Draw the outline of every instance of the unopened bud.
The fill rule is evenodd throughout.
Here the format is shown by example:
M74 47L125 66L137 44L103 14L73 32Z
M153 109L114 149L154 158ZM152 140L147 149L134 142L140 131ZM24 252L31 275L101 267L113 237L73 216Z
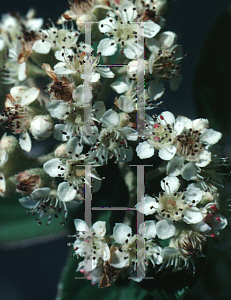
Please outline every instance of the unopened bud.
M55 157L60 158L65 157L67 156L66 151L66 144L64 143L62 144L61 144L56 148L54 153L55 155Z
M26 170L20 173L16 176L16 180L18 181L17 188L18 191L26 195L28 194L28 195L32 193L35 189L41 188L48 185L49 178L50 178L44 170L43 168L33 168L35 169Z
M53 122L50 116L38 115L32 119L30 126L30 131L34 137L36 139L41 140L46 139L52 135L54 126Z

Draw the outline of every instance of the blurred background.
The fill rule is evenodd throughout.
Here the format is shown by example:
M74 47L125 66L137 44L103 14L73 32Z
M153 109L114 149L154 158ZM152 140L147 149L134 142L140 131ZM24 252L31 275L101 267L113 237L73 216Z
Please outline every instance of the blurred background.
M231 158L231 138L229 130L230 124L231 99L230 90L231 77L230 73L231 61L230 57L231 25L226 15L218 19L231 2L227 0L218 1L214 0L177 0L171 2L171 9L167 19L166 29L175 32L178 37L178 43L182 44L184 53L188 56L182 60L182 83L177 91L172 92L166 84L166 93L162 98L164 105L161 109L170 110L175 116L184 115L193 119L200 117L209 118L212 127L223 132L225 141L223 151L223 155ZM69 254L67 231L60 236L49 236L45 239L35 239L30 242L12 243L8 248L1 246L0 253L0 300L51 300L55 299L58 284L62 269ZM230 249L220 252L215 243L211 243L203 271L191 292L187 295L186 299L221 300L231 299L231 253ZM67 8L66 1L41 0L33 3L28 0L1 1L0 14L19 11L21 15L25 15L32 6L37 12L37 17L43 17L45 25L50 17L54 22ZM208 60L205 67L200 60L201 55ZM212 88L217 84L222 87L216 91ZM218 64L225 56L222 67L219 68ZM216 21L218 25L214 27ZM85 299L89 299L87 295Z

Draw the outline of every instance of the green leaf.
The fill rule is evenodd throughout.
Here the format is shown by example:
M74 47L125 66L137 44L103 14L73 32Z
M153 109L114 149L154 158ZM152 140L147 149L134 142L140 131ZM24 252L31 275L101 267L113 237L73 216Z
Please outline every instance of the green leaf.
M223 14L217 20L208 36L202 51L196 70L194 78L194 93L196 106L201 117L208 118L211 127L222 132L223 134L227 134L230 128L231 112L231 91L230 87L231 79L231 58L230 54L231 42L231 6L229 6Z
M0 242L0 247L7 247L13 244L11 242L15 242L19 245L19 241L31 239L36 239L36 241L43 237L47 236L60 234L61 235L68 235L67 228L72 225L72 221L73 219L70 214L67 221L64 226L61 225L62 219L61 215L57 218L53 218L49 226L46 226L47 218L41 219L42 225L40 226L37 224L36 219L37 218L36 213L34 216L26 213L26 209L20 204L18 200L18 196L15 196L7 198L1 198L0 201Z

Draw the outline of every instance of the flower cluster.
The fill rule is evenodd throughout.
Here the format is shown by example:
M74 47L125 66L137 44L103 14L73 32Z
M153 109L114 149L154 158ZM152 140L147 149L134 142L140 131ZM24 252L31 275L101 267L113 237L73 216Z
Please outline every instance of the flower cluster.
M19 201L32 215L37 214L37 221L40 225L45 216L48 225L53 218L61 214L62 226L67 219L68 208L77 208L87 202L86 195L97 192L104 185L99 171L112 160L121 167L150 157L157 164L162 161L155 171L157 175L148 179L153 187L153 196L145 195L136 203L134 195L134 181L125 173L121 172L130 194L130 199L124 203L124 207L136 208L136 212L148 216L148 220L137 225L138 230L132 235L131 221L115 224L112 235L106 235L106 222L97 220L90 229L82 219L75 219L76 239L73 245L76 256L85 258L76 269L86 275L87 279L104 287L111 285L120 276L127 276L136 281L141 281L149 270L149 266L163 268L170 266L176 271L194 264L196 258L203 255L203 245L208 239L217 237L226 226L228 221L222 209L224 179L219 168L229 166L227 159L220 158L215 146L220 140L223 134L210 128L208 119L191 120L183 116L176 117L168 110L150 117L149 112L164 103L158 100L163 97L166 87L176 91L182 80L180 72L183 51L174 32L165 30L165 16L168 6L168 0L111 0L70 0L68 10L62 14L56 25L51 22L43 28L43 19L34 17L34 11L30 10L25 17L18 15L4 14L0 22L0 53L1 83L9 88L8 94L4 95L5 105L0 117L0 125L6 131L0 142L0 196L4 197L16 192L21 194ZM38 149L43 144L48 145L41 155ZM112 90L114 94L114 104L109 94ZM140 131L140 121L144 128Z

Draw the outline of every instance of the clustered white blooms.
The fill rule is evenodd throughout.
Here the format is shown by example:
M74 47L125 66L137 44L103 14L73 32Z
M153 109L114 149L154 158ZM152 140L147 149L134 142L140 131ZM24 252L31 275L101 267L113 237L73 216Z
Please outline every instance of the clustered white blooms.
M203 255L203 244L211 237L217 237L227 224L227 220L220 210L223 195L222 191L223 179L219 172L219 167L229 165L226 159L218 158L214 146L221 138L222 134L210 128L207 118L192 120L183 116L176 117L168 110L152 117L146 112L162 104L154 102L163 97L167 81L172 91L176 90L181 82L180 70L183 53L181 45L177 44L177 34L165 30L165 13L168 5L167 0L123 0L119 1L89 0L83 1L69 0L69 9L60 18L57 26L52 23L46 29L42 28L43 20L34 18L34 11L30 10L26 17L4 14L0 23L1 82L10 86L0 120L3 129L19 136L19 140L10 135L3 135L0 144L0 196L5 197L16 191L24 195L18 201L33 214L38 213L37 221L40 225L43 217L47 218L47 224L62 211L62 220L67 220L67 209L83 204L87 187L94 193L101 189L102 181L96 169L107 164L111 158L116 163L132 162L135 154L142 160L159 157L164 163L160 184L162 191L153 191L156 195L145 195L135 207L139 213L149 216L148 220L139 224L138 232L132 235L132 227L122 223L116 223L110 236L106 235L106 221L96 221L90 229L83 220L75 219L76 239L73 245L76 256L84 258L76 270L85 274L89 280L103 287L109 286L121 275L129 274L130 279L140 281L145 277L150 265L162 269L169 266L176 270L193 265L196 258ZM138 100L140 96L137 67L142 65L144 70L143 108L145 112L145 129L141 136L137 129L136 116L140 108ZM38 157L31 157L27 155L39 141L53 138L54 152ZM95 22L92 36L97 45L84 43L85 22ZM108 107L108 91L109 87L117 93L113 106ZM145 59L139 57L143 50L137 39L141 37L145 43ZM43 90L38 80L42 77L48 81ZM86 173L86 166L90 166L90 180ZM143 23L144 29L142 34L138 23ZM152 179L154 187L159 186L156 179Z

